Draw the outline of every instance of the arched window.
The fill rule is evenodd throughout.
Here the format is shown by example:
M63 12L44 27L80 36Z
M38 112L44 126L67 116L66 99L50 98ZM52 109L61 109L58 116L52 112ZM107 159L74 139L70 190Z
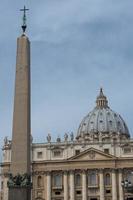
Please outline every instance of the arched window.
M53 179L54 187L61 187L62 185L62 175L61 174L57 174L53 176Z
M111 185L111 181L110 174L109 173L105 175L105 185Z
M81 175L80 174L76 174L75 178L75 182L76 186L81 186Z
M93 173L88 174L88 185L95 186L93 185L97 185L97 177L96 172L91 172Z
M37 185L38 187L42 187L43 185L43 180L41 176L38 176L37 181Z

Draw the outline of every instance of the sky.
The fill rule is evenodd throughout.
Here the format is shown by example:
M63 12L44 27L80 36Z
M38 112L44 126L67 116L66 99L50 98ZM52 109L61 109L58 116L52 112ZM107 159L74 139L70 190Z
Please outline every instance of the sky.
M27 15L27 34L31 42L31 111L32 135L35 142L46 142L46 136L50 132L53 142L59 136L63 139L64 134L74 132L75 136L79 125L83 117L95 107L95 101L100 89L98 88L103 87L104 92L108 99L110 108L121 115L127 123L131 136L133 136L133 122L132 124L133 109L132 105L133 99L133 28L132 24L133 18L133 1L131 0L44 0L12 0L1 0L0 11L0 24L1 28L0 35L0 125L0 146L2 147L4 137L7 136L11 140L12 130L13 104L14 92L15 69L16 57L16 40L21 34L22 13L19 10L25 5L30 9Z

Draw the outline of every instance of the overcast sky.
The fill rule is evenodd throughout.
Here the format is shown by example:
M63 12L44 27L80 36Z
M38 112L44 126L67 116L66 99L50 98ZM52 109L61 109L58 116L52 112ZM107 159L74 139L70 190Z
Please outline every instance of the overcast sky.
M111 109L119 113L125 120L129 128L131 135L133 135L133 81L133 0L131 0L45 0L12 0L1 0L0 9L0 25L1 29L0 34L0 125L0 144L2 144L4 136L11 138L12 130L13 101L16 57L16 38L21 35L21 29L22 13L18 10L25 5L30 9L27 15L27 24L28 22L27 34L31 42L31 64L32 86L32 133L35 142L41 142L46 141L46 135L50 132L54 141L58 135L63 138L64 133L73 131L76 136L76 131L83 117L94 108L96 97L101 86L104 88L104 92L108 98Z

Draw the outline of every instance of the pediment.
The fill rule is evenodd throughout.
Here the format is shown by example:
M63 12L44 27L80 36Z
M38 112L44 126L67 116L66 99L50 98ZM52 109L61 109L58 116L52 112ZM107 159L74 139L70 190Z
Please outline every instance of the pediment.
M101 151L91 147L91 148L88 149L82 152L81 153L70 158L68 159L71 160L107 160L112 159L110 160L115 159L116 159L116 157L110 154L107 154Z

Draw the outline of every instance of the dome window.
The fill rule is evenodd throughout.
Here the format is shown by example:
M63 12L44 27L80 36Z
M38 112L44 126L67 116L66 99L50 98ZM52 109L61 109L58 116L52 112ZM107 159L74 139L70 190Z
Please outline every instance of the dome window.
M91 121L91 125L92 124L95 122Z
M117 114L115 112L114 117L117 117Z
M103 123L103 120L100 120L100 123Z
M100 114L101 115L103 115L102 111Z
M111 120L109 121L110 125L112 125L112 121Z
M118 126L120 126L120 121L117 122Z
M109 115L110 115L110 112L106 113Z

